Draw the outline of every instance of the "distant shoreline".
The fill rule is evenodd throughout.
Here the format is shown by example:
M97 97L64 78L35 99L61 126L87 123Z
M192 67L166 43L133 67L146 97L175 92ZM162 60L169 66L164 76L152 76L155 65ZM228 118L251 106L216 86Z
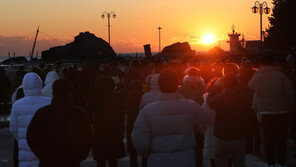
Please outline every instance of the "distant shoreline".
M125 55L130 56L134 56L139 55L137 56L141 57L145 56L145 53L143 52L136 52L132 53L117 53L117 55L120 55L127 56ZM0 60L1 62L9 58L8 56L0 56ZM25 57L28 61L30 58L30 56L15 56L18 57ZM154 55L158 53L159 52L152 52L152 55ZM38 56L38 59L42 58L40 57L42 56Z

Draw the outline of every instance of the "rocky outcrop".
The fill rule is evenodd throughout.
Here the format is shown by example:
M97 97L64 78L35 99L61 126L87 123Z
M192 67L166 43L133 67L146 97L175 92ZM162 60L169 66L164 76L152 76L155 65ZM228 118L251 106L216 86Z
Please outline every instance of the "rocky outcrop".
M59 46L51 48L48 50L42 52L42 60L46 62L47 61L64 61L79 60L100 59L110 59L115 58L115 53L112 47L105 41L101 38L96 37L95 35L89 32L80 33L80 34L74 38L74 42L69 43L64 46Z
M199 53L198 59L199 57L199 60L208 62L212 62L212 63L217 61L218 60L224 59L228 59L229 57L228 53L226 52L218 46L216 46L212 48L206 52L204 52L200 54Z
M153 57L155 58L153 59L159 59L164 57L170 60L183 59L190 57L195 55L195 50L192 50L188 42L181 43L179 42L177 43L175 43L164 48L161 53L159 53Z
M215 46L215 47L211 49L208 51L208 55L213 56L220 56L224 57L226 54L226 52L218 46Z
M191 48L188 42L181 43L179 42L168 46L163 49L162 54L163 54L168 57L183 56L191 56L195 55L195 51L191 49Z

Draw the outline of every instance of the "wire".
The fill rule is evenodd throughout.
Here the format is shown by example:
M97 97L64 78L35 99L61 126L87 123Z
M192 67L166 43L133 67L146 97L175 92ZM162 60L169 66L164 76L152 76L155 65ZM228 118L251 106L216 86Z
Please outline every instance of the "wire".
M53 47L52 46L46 38L44 38L42 34L40 34L40 38L41 38L47 43L49 47Z

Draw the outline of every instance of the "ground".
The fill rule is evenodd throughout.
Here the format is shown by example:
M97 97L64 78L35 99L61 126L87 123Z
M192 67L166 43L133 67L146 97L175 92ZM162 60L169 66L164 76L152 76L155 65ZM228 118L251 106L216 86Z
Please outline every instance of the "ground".
M4 117L0 115L0 167L13 167L13 137L9 130L8 126L9 122L8 123L9 118L8 116ZM294 142L291 141L288 148L287 161L288 159L288 167L295 167L296 165L296 148L295 144L290 144ZM265 163L261 160L255 156L251 154L247 154L249 155L246 155L246 167L264 167ZM87 159L83 162L82 161L81 167L96 167L96 163L92 160L92 155L90 154ZM127 156L119 160L119 167L129 167L129 157ZM210 167L209 161L205 161L203 167ZM139 166L141 163L139 161ZM139 160L140 161L141 157Z
M13 156L12 158L13 152L13 138L10 132L9 133L9 128L0 128L0 166L3 167L12 167L13 165ZM264 163L259 159L253 155L247 155L246 158L247 163L247 167L264 167ZM96 163L92 160L92 156L90 154L87 159L81 164L81 167L95 167L96 165ZM129 158L127 157L125 157L119 160L119 167L129 167ZM208 163L209 162L205 162L204 167L210 167Z

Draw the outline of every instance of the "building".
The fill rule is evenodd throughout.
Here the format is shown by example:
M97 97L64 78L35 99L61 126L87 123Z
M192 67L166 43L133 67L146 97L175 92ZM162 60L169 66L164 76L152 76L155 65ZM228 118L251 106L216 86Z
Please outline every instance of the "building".
M232 27L232 33L228 34L229 38L229 41L227 41L230 45L230 54L237 54L241 51L243 50L244 39L240 40L240 38L241 34L236 32L235 29L234 24Z

